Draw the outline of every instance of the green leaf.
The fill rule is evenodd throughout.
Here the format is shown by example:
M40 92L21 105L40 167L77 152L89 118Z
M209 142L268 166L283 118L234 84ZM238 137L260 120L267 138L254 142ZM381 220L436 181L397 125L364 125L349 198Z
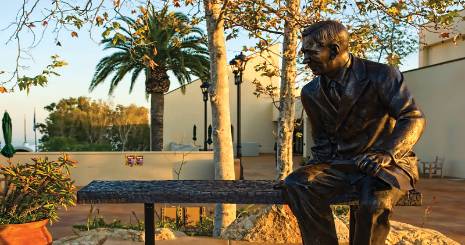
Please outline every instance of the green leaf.
M115 45L116 45L120 42L124 42L122 43L126 42L127 38L122 34L120 33L116 33L113 38L112 40L112 44Z
M112 25L114 29L120 29L120 23L117 22L113 22Z
M107 28L102 34L102 37L105 39L108 37L112 30L111 28Z

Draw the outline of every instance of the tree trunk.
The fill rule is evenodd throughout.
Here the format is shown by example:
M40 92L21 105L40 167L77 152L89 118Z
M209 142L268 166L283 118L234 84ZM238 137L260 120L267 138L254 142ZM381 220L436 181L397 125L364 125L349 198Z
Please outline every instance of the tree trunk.
M151 121L151 146L150 151L163 151L163 126L164 104L164 95L169 89L170 84L169 77L167 74L167 70L162 66L157 66L154 68L148 68L146 76L147 76L145 85L146 87L146 92L151 95L151 109L150 107L151 115L150 113Z
M222 1L216 0L204 0L205 12L209 44L209 50L211 62L211 78L210 97L212 112L213 140L214 146L215 179L224 180L235 180L233 150L230 123L229 87L224 30L224 21L221 16ZM216 204L215 213L213 236L218 237L224 229L234 221L236 217L236 204Z
M290 12L285 21L284 31L283 50L282 68L280 94L280 100L278 126L277 159L277 179L284 179L293 169L292 153L294 124L295 116L295 90L296 68L296 61L298 38L298 31L295 17L299 15L300 4L298 0L288 0L286 5Z
M163 124L164 102L164 93L156 92L152 92L150 98L151 96L151 109L150 107L151 112L150 117L151 115L151 151L163 151Z

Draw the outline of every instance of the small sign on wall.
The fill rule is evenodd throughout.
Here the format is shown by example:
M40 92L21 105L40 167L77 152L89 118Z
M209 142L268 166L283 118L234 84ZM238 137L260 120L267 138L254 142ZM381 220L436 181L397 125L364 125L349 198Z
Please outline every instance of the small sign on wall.
M140 156L136 156L136 165L141 166L143 165L144 158L141 154Z
M125 165L132 167L135 166L141 166L143 165L143 161L144 157L141 155L125 155Z

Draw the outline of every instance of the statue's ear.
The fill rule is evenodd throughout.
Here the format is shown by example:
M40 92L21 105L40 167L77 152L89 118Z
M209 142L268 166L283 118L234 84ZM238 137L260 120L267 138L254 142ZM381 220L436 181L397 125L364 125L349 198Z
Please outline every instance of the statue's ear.
M332 43L328 45L328 46L330 50L330 59L332 60L336 58L339 54L341 49L340 50L340 45L337 43Z

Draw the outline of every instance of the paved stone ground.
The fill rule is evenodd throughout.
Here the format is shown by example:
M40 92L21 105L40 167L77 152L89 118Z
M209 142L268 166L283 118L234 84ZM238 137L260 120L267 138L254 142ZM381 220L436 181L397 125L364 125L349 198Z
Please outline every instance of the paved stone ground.
M424 194L424 203L422 207L398 207L396 208L392 219L398 221L421 227L434 229L439 231L462 244L465 244L465 216L462 209L465 207L465 179L458 180L450 179L421 179L416 188ZM80 205L70 208L66 211L60 210L60 221L49 228L55 239L72 234L72 225L85 223L90 209L90 205ZM244 175L246 179L273 179L275 175L274 156L270 154L257 157L244 157L243 161L244 169ZM135 220L131 215L131 210L137 214L138 218L143 219L143 204L128 204L124 205L110 204L95 206L108 222L114 219L120 219L124 222L128 223ZM157 241L157 244L164 245L176 244L203 245L259 245L256 243L250 243L230 241L218 240L207 238L197 238L187 237L173 241ZM294 157L294 163L296 168L301 161L301 157ZM120 243L113 241L108 241L104 244L132 244L130 243ZM156 205L156 209L160 209L162 205Z

